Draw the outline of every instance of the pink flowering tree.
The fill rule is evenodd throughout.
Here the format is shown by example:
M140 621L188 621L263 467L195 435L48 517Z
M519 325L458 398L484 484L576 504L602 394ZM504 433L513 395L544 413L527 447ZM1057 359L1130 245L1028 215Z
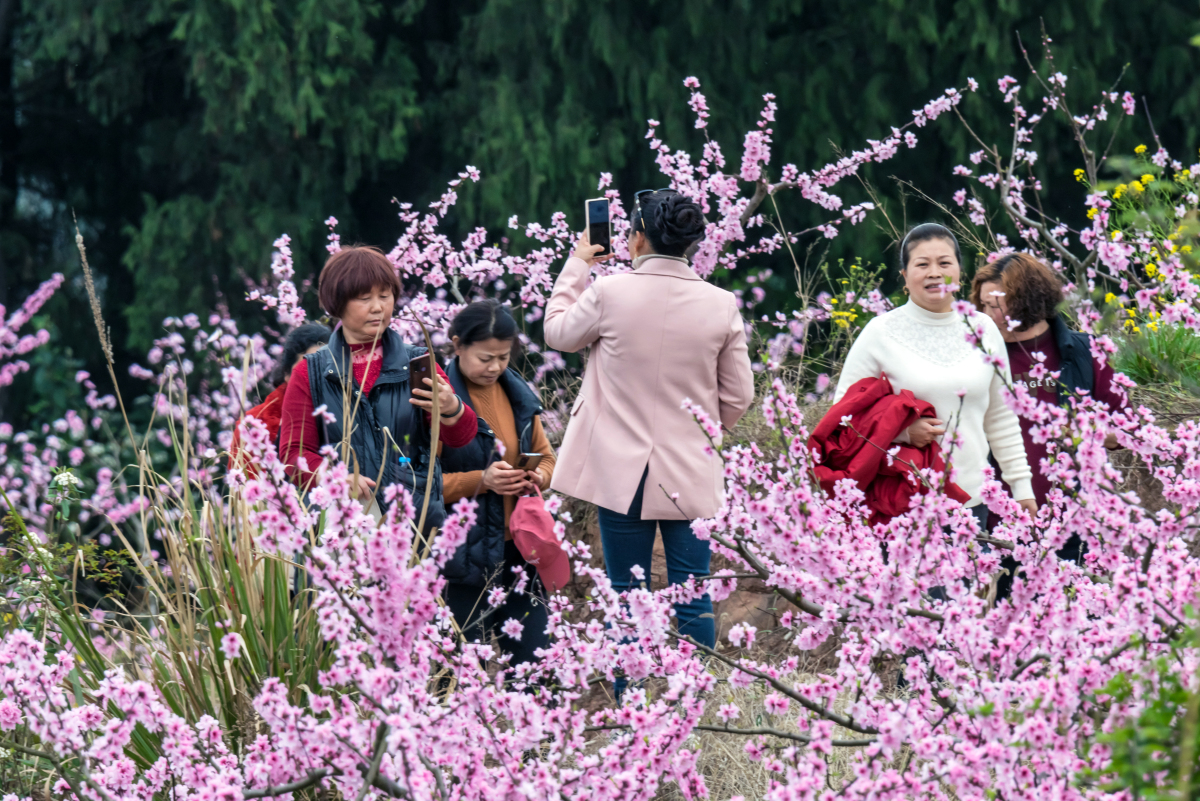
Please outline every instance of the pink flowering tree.
M51 278L44 282L27 298L20 308L10 314L0 304L0 387L11 385L16 375L29 370L28 362L18 358L49 342L49 332L44 329L23 335L19 332L63 283L64 277L59 273L55 273Z
M19 630L0 640L0 747L49 773L54 793L101 801L274 797L323 789L358 798L652 798L669 785L688 798L709 797L700 736L724 737L769 775L768 799L1101 798L1113 764L1102 734L1125 725L1148 704L1163 669L1187 682L1200 664L1194 646L1179 644L1196 592L1200 562L1193 554L1200 430L1192 421L1165 428L1150 409L1108 410L1085 398L1066 409L1040 404L1019 386L1007 398L1049 444L1055 491L1033 519L989 480L984 496L1003 521L990 535L937 489L946 477L926 474L909 513L885 525L868 526L860 490L846 483L827 495L813 479L803 401L774 369L798 358L815 325L839 326L888 309L878 289L856 286L777 319L753 322L769 334L758 441L727 440L705 411L680 399L711 439L703 458L723 458L728 500L715 518L696 525L730 567L675 588L616 593L559 517L559 530L589 593L582 600L550 599L550 645L537 665L512 666L461 636L441 599L439 570L473 523L473 503L460 501L437 536L426 540L414 527L414 500L397 491L391 512L377 525L350 496L347 469L330 451L315 490L303 496L288 482L262 427L251 420L241 432L257 474L230 474L228 494L210 479L217 456L271 350L266 341L240 335L220 316L174 321L148 371L161 412L193 436L173 489L153 496L158 520L187 522L194 542L218 536L215 520L233 520L254 542L246 560L283 559L304 568L314 622L332 653L310 683L293 684L287 668L266 674L249 665L259 637L245 611L220 605L188 660L204 660L213 682L243 682L245 709L198 714L176 703L172 686L182 666L143 671L168 649L150 640L94 643L88 627L39 638ZM1154 324L1196 327L1188 216L1197 206L1190 170L1156 150L1137 186L1106 188L1095 135L1130 111L1129 99L1110 91L1084 116L1070 111L1064 76L1032 73L1043 94L1039 114L1027 114L1011 77L997 83L1015 118L1011 150L988 148L956 171L968 185L952 201L990 253L1021 246L1052 261L1072 279L1071 304L1090 328L1101 330L1104 304L1126 303ZM734 172L718 143L707 138L699 155L672 149L653 120L646 137L670 183L705 207L711 223L693 262L704 276L798 245L803 237L835 237L877 211L870 198L847 205L838 184L918 143L916 129L958 109L963 93L950 88L885 136L817 170L770 166L776 97L768 95ZM437 333L464 302L485 292L501 294L535 324L574 236L563 213L544 224L509 220L532 243L528 254L512 255L477 230L456 244L437 230L462 182L481 178L469 167L426 212L400 205L405 231L388 255L411 294L395 324L406 337ZM786 647L769 658L753 646L765 633L742 621L712 650L680 635L671 624L671 603L705 592L721 600L750 580L765 584L788 602L778 625ZM1030 129L1049 113L1068 114L1081 147L1089 219L1071 225L1041 216ZM304 320L287 237L279 238L271 283L254 291L286 327ZM1161 509L1130 492L1103 442L1111 434L1162 487ZM817 227L790 233L762 209L794 189L828 215ZM621 707L590 711L581 703L591 687L619 675L634 682ZM1023 566L1010 598L993 602L1003 553ZM605 175L597 186L613 200L616 249L620 257L629 217ZM195 351L222 379L184 394ZM707 132L708 102L692 78L685 82L697 129ZM1082 564L1062 562L1054 553L1073 535L1088 547ZM827 671L801 674L804 655L822 646L832 653ZM1179 203L1160 215L1139 214L1160 191ZM561 359L539 347L539 380L560 369ZM57 580L34 560L33 587ZM762 709L746 708L747 693L758 693ZM19 533L36 539L36 516ZM329 249L341 247L331 218ZM1099 354L1117 345L1100 336Z

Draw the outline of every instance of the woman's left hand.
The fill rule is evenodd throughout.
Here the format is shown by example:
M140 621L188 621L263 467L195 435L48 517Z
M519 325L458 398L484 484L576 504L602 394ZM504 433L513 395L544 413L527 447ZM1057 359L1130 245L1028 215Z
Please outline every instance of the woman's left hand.
M456 396L453 389L445 379L438 375L438 412L444 422L451 425L459 419L465 406ZM411 403L432 414L433 404L432 379L426 377L423 382L431 388L427 389L413 387L412 392L414 397L410 399Z
M1036 517L1038 506L1035 499L1030 498L1028 499L1020 500L1016 502L1029 513L1031 518Z

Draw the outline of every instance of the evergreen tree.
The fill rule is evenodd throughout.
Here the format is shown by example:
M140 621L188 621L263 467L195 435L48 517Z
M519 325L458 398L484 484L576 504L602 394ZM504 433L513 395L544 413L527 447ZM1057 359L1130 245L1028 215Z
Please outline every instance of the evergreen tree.
M664 141L696 152L703 134L693 129L682 79L696 74L713 107L710 131L736 166L742 135L756 121L765 91L778 97L773 168L791 161L807 170L884 133L946 87L1029 73L1019 43L1041 64L1041 26L1055 39L1056 68L1068 76L1073 97L1093 98L1125 69L1121 85L1145 99L1165 146L1180 154L1199 144L1200 105L1194 3L1175 0L1133 6L1090 0L1037 4L1024 0L829 0L727 0L582 2L578 0L466 0L458 3L364 0L0 0L0 302L14 302L55 269L78 276L70 213L77 212L99 279L122 365L138 359L167 316L227 303L238 316L261 320L258 310L241 304L246 278L264 275L271 243L281 232L292 234L300 274L315 274L324 255L324 218L337 216L344 238L387 246L400 231L390 199L431 201L465 163L480 167L485 181L465 193L447 226L487 225L499 236L512 212L528 221L565 209L575 225L601 171L612 172L624 195L663 183L643 137L648 117L660 120ZM975 148L949 119L921 132L918 149L865 176L893 201L900 194L890 175L906 176L943 203L958 186L949 170ZM45 310L74 356L36 369L100 367L75 284ZM1068 182L1076 146L1056 122L1040 130L1038 173L1049 187ZM988 141L1007 141L1012 129L992 94L968 97L963 112ZM864 225L858 238L838 238L833 256L890 257L888 237ZM785 195L779 209L793 230L821 221L821 210ZM1123 127L1118 149L1151 140L1145 117ZM931 217L928 206L909 202L910 218ZM21 391L59 383L31 375ZM847 201L865 200L865 191L846 186Z

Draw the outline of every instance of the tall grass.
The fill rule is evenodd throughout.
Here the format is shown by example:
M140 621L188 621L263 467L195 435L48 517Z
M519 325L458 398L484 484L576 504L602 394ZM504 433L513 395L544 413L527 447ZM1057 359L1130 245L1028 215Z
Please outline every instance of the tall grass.
M1161 325L1156 329L1144 328L1141 333L1129 337L1122 344L1113 362L1114 369L1124 374L1142 386L1165 385L1180 389L1192 395L1200 395L1200 336L1183 326Z
M62 641L48 640L48 645L70 649L78 663L72 678L77 699L91 697L107 671L118 668L153 685L171 710L192 723L207 715L221 722L229 746L237 753L256 731L251 702L267 677L281 680L295 703L302 703L306 688L319 687L318 674L332 664L332 647L321 637L309 590L293 591L293 575L299 567L286 555L265 552L254 543L247 505L238 492L221 495L210 489L173 481L146 470L143 463L140 489L151 501L141 525L162 543L162 560L149 559L125 542L147 589L141 606L99 619L78 599L78 572L54 569L51 551L36 548L34 535L14 516L15 535L26 539L35 558L42 560L33 588L44 606L43 631L61 632ZM162 754L159 739L139 730L130 757L147 767ZM227 659L220 646L221 637L230 632L240 634L245 648L238 659ZM185 434L176 441L181 468L190 461ZM11 615L6 628L29 623Z

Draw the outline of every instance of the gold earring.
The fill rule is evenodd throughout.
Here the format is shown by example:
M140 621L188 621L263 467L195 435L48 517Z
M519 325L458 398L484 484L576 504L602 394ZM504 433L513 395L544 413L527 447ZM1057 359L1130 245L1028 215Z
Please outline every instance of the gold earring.
M902 289L904 295L909 295L909 291L906 285Z

